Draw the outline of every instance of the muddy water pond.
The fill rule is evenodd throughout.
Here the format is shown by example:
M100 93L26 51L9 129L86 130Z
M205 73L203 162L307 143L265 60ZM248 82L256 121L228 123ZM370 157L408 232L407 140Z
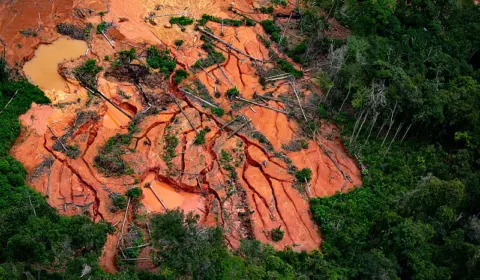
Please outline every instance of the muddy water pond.
M62 37L51 44L45 45L40 45L36 51L34 56L30 61L26 62L23 68L25 74L30 82L38 86L43 90L52 92L55 91L64 91L66 84L66 82L58 72L58 64L64 61L78 58L85 53L88 47L85 41L73 40Z

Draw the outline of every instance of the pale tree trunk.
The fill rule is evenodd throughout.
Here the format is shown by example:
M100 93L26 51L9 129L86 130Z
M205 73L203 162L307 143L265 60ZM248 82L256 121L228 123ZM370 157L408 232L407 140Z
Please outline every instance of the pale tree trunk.
M385 136L384 140L382 142L382 146L383 146L387 138L392 127L394 123L394 116L397 105L397 102L396 102L390 118L390 125L386 135Z
M357 128L359 124L359 122L362 118L363 114L364 114L365 110L363 110L360 115L358 119L356 120L352 133L350 140L350 144L352 144L353 138L355 134Z
M388 153L391 146L396 138L397 135L403 126L404 123L401 123L397 129L397 130L394 136L389 145L385 154L387 154Z
M362 129L364 124L365 124L367 118L368 118L370 111L368 111L364 117L363 121L360 126L356 135L353 141L356 142L357 139Z
M372 121L372 125L371 126L366 140L364 144L365 146L368 142L370 137L374 126L378 118L379 114L380 113L376 112Z

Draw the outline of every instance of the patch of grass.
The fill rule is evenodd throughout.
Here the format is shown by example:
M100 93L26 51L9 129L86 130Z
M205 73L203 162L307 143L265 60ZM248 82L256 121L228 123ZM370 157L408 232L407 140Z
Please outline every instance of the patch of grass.
M176 62L170 55L170 51L168 50L159 50L154 46L152 46L147 49L147 63L151 68L158 69L166 76L169 76L174 70L176 66Z
M234 87L227 90L226 95L228 99L234 99L236 97L240 96L240 94L239 90L235 87Z
M290 63L287 60L283 59L278 59L276 63L280 68L281 70L291 74L296 78L302 78L304 74L303 71L299 70L298 70Z
M103 68L99 66L96 65L97 61L93 59L89 59L82 65L74 69L73 72L77 80L84 86L85 86L89 87L93 89L97 87L96 75L101 71L103 70Z
M190 25L194 23L194 19L188 17L182 16L180 17L171 17L169 22L171 23L169 24L178 24L182 26L185 26Z
M309 168L303 168L303 169L296 172L295 176L298 181L302 183L306 181L309 182L312 178L312 170Z
M182 69L179 69L175 71L174 78L174 82L177 84L179 84L185 79L189 76L189 73L186 71Z

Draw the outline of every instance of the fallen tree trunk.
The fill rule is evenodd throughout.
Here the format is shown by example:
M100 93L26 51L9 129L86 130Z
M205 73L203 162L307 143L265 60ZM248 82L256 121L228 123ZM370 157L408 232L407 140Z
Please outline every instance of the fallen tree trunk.
M95 91L87 87L85 88L93 94L97 94L99 95L113 106L123 114L131 120L133 118L117 105L114 103L102 93L100 91L96 90Z
M237 100L239 100L255 105L266 108L270 110L272 110L280 113L285 114L287 115L288 113L282 110L270 107L253 101L239 97L236 97Z
M263 62L263 60L256 58L242 51L228 43L222 39L207 31L201 27L198 27L199 31L211 37L217 41L221 43L231 49L251 59L255 61Z

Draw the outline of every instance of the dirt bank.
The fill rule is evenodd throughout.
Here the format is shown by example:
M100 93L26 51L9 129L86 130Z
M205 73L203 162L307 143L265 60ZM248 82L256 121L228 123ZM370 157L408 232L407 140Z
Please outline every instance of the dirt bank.
M308 198L331 195L339 191L346 191L361 184L361 176L355 162L345 152L334 127L324 124L314 139L306 140L296 120L284 112L295 98L290 84L280 80L272 86L263 87L259 82L259 70L273 68L268 50L256 36L263 33L261 26L224 27L223 39L241 52L218 48L226 58L225 62L191 74L183 86L204 86L204 94L227 112L219 118L195 98L184 96L171 81L155 80L154 86L145 82L139 86L155 101L167 99L167 94L174 93L180 104L170 101L155 107L155 113L147 113L137 125L137 130L121 158L132 170L131 175L109 176L101 172L94 163L100 149L113 135L128 133L129 117L101 98L91 95L72 78L71 69L89 58L96 59L107 70L112 64L103 57L114 57L115 52L135 46L139 54L149 46L168 47L180 66L189 69L199 57L206 57L201 48L200 32L189 26L182 32L179 26L169 26L167 14L185 14L197 18L206 13L221 17L240 18L227 10L232 1L206 0L188 1L112 0L106 4L89 2L47 1L50 9L43 26L49 31L57 23L65 21L88 23L111 21L115 24L106 34L115 42L115 49L100 35L94 35L89 42L89 52L77 61L63 63L60 70L68 89L62 98L52 98L52 106L35 106L20 118L23 129L10 153L23 163L28 172L28 183L47 198L49 204L65 215L87 215L94 221L105 220L115 225L116 233L108 239L101 261L106 270L115 272L117 249L117 244L126 211L113 208L112 195L124 193L135 185L143 189L141 204L131 208L127 216L126 231L134 225L140 227L148 237L148 225L135 219L136 215L145 215L179 207L197 213L203 225L221 225L225 231L229 246L237 247L242 238L254 238L280 249L288 245L297 250L319 249L321 237L309 214ZM135 83L122 81L102 73L98 80L99 90L132 117L151 109ZM2 34L8 43L7 55L10 62L30 57L43 36L28 38L21 37L16 30ZM224 93L235 85L243 98L252 99L261 96L269 96L258 106L227 99ZM0 16L17 8L32 16L39 10L27 1L18 1L13 5L2 4ZM81 19L74 18L74 7L109 11L102 18L97 14ZM313 177L309 183L297 182L294 169L311 168ZM250 1L235 1L236 8L253 12L252 7L261 5ZM274 243L270 233L276 227L286 232L282 240ZM300 86L310 80L299 80L298 92L305 93L302 102L307 103L314 90L306 91ZM77 147L78 157L68 157L56 137L67 147ZM0 28L14 26L25 17L18 15L8 22L3 18ZM173 134L179 141L168 158L169 139ZM197 132L205 129L205 144L195 144ZM211 22L206 25L216 34L220 34L221 24ZM18 53L12 45L17 41L29 46ZM304 141L300 149L288 148L300 140ZM155 11L154 24L144 19ZM186 42L178 49L173 42L181 39ZM51 90L50 85L40 85L45 92ZM140 268L151 268L151 264L139 264ZM28 27L37 22L30 19ZM245 54L258 60L252 61ZM153 72L151 79L158 76Z

